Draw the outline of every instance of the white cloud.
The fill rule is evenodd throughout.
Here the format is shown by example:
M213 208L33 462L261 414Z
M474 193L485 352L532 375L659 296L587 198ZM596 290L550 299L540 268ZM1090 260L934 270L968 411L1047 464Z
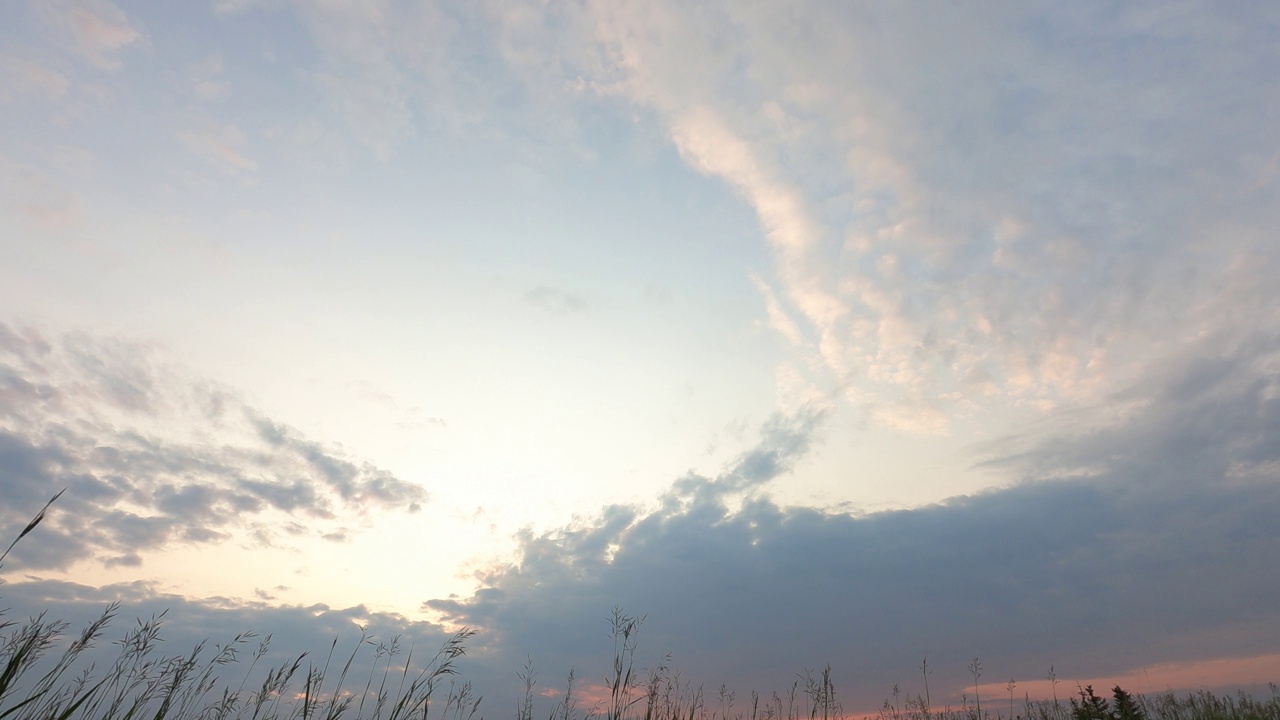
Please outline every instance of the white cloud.
M249 8L268 4L272 0L215 0L213 3L214 12L220 15L233 15L244 11Z
M338 0L319 4L303 3L298 5L299 14L306 20L323 54L324 64L316 76L317 85L333 107L347 122L353 136L380 158L387 158L395 147L414 131L413 115L410 109L408 80L397 61L393 39L397 32L397 6L389 2L362 2Z
M85 220L84 200L80 194L66 187L38 169L9 162L0 157L0 206L40 237L64 240L75 240L84 226Z
M767 321L780 330L812 382L834 390L861 384L860 396L897 418L959 398L983 407L1058 406L1095 399L1213 323L1242 314L1231 284L1244 269L1273 266L1276 176L1273 84L1261 80L1271 52L1250 9L1212 15L1193 9L1165 13L1139 5L1105 18L1097 8L950 8L934 12L850 6L767 4L728 8L711 3L614 2L552 7L534 3L457 6L379 1L294 4L321 57L309 76L343 122L306 119L294 135L335 144L332 128L345 124L352 138L379 158L389 158L423 127L470 128L497 138L536 133L571 147L581 103L626 104L638 123L659 126L690 168L726 182L753 208L775 264L765 275ZM182 131L180 142L225 173L254 172L258 161L246 150L248 126L224 121ZM61 4L59 18L88 12L79 43L101 60L143 41L142 36L112 4ZM193 91L207 99L223 98L228 90L213 55L193 71ZM1256 321L1275 296L1246 298ZM222 13L253 9L223 2Z
M230 83L223 78L223 61L220 55L212 55L201 62L193 65L187 70L192 93L200 100L204 102L212 102L225 99L230 93Z
M31 58L7 53L0 53L0 102L7 103L16 101L29 94L41 94L51 99L56 99L65 95L70 85L70 80L63 74Z
M256 171L258 167L256 162L244 154L243 147L246 142L246 135L235 124L221 124L210 121L203 124L198 128L179 131L176 136L189 150L224 173L231 174Z
M1275 176L1267 161L1244 164L1235 158L1276 158L1274 86L1263 79L1274 51L1248 13L1149 13L1133 7L1106 21L1089 9L875 9L854 7L757 5L730 11L705 3L604 3L589 5L597 46L577 67L603 96L622 98L655 114L688 165L733 186L755 210L776 258L777 297L804 322L780 323L784 308L770 302L769 316L790 343L803 334L827 370L826 384L860 383L895 423L943 398L967 393L967 377L984 376L980 405L1048 407L1091 399L1136 375L1198 329L1214 325L1199 307L1236 308L1231 258L1241 252L1273 268L1276 259L1257 233L1274 224ZM938 415L931 410L919 419L936 428ZM1263 291L1261 303L1274 307L1276 294Z
M130 21L123 10L109 0L55 0L37 4L39 10L57 26L67 33L75 51L101 70L116 71L123 67L121 52L131 47L147 45L147 39Z
M800 347L805 344L805 339L797 325L786 309L782 306L772 288L761 278L753 275L752 280L757 289L763 297L765 302L765 309L768 326L788 340L793 346Z

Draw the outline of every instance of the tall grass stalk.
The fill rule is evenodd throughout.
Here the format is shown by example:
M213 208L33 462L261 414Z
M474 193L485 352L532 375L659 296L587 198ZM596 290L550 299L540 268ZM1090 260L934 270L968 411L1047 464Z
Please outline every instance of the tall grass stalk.
M99 674L94 663L71 675L86 651L93 648L119 614L120 605L112 603L68 643L57 658L46 657L62 640L70 624L40 614L21 624L8 619L0 608L0 630L10 629L0 637L0 720L164 720L168 719L221 720L244 718L251 720L335 720L351 714L353 701L360 699L353 716L373 720L428 719L430 701L443 679L456 675L456 662L474 632L465 628L451 636L426 664L411 676L412 649L405 661L396 695L387 691L391 664L400 647L398 638L376 648L370 673L362 688L347 688L347 679L362 649L373 644L364 630L330 687L329 667L338 641L334 639L324 667L308 667L299 689L299 674L308 653L268 669L260 686L245 691L259 660L267 653L270 636L260 643L235 690L221 676L238 662L243 648L257 635L246 631L207 652L207 642L199 642L188 653L169 656L161 651L161 632L167 611L138 622L117 641L115 659ZM455 693L452 682L442 715L453 713L453 720L470 720L481 700L466 683ZM16 545L45 520L60 491L38 512L0 556L0 569ZM373 673L381 657L387 658L377 690L373 693Z
M186 654L165 655L160 640L166 612L139 620L115 642L115 658L100 670L85 657L100 642L120 613L120 606L112 603L78 633L64 640L69 624L40 614L18 624L0 613L0 675L0 720L344 720L476 720L482 697L471 684L458 678L457 662L475 632L465 627L446 640L436 653L415 669L415 648L410 644L403 658L400 638L379 644L363 630L342 665L331 673L339 639L332 641L323 664L312 665L307 652L257 672L273 636L260 641L242 673L235 669L255 633L243 632L221 646L200 642ZM683 681L666 656L650 671L635 671L638 630L644 619L615 608L609 622L614 655L603 685L608 692L600 707L579 716L574 671L570 669L564 695L552 709L547 720L748 720L731 688L722 684L715 708L707 708L702 688ZM1244 695L1221 696L1203 690L1182 696L1168 693L1145 697L1114 688L1111 701L1084 687L1066 709L1057 695L1058 675L1050 665L1051 701L1023 700L1026 720L1280 720L1280 688L1272 684L1269 700ZM773 693L766 702L751 692L749 720L843 720L829 664L819 674L806 670L785 694ZM993 720L981 710L979 690L983 666L976 656L967 666L973 679L974 709L965 695L960 709L933 709L927 659L920 664L924 693L913 695L896 685L881 709L881 720ZM536 679L532 656L517 675L524 681L524 698L516 705L515 720L533 720ZM34 516L0 557L0 568L16 545L43 522L58 493ZM364 678L349 680L370 646L373 655ZM994 711L994 720L1014 720L1014 679L1006 686L1010 696L1009 719Z
M629 616L619 607L614 607L611 619L611 635L614 645L612 675L605 677L605 684L610 693L607 720L621 720L635 701L630 696L635 687L634 662L637 639L637 631L645 616Z
M978 680L981 676L982 666L978 657L974 657L968 666L969 670L973 676L974 680L974 693L976 708L976 715L979 720L982 718L982 714L978 684Z

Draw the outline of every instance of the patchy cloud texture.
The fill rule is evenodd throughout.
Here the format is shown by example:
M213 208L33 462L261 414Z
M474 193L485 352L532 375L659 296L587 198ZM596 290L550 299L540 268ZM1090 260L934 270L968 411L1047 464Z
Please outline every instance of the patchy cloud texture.
M766 2L220 2L158 10L95 0L62 0L0 9L0 212L11 219L0 237L0 335L0 524L17 530L52 493L67 486L56 513L12 562L34 573L88 558L139 579L149 553L188 544L307 542L334 555L385 524L388 536L363 561L405 559L385 585L408 586L427 617L479 627L476 672L504 688L529 654L550 674L602 667L604 619L615 604L648 616L642 642L701 682L784 690L798 671L832 662L839 684L866 710L928 655L941 693L955 700L973 655L999 676L1089 678L1165 663L1278 656L1275 558L1280 556L1280 242L1280 12L1273 4L1113 3L940 5ZM5 586L7 602L173 602L213 626L255 619L298 638L351 616L387 628L398 616L269 605L287 580L271 577L252 603L163 597L148 583L100 588L35 579ZM418 467L452 503L429 523L395 525L426 493L381 467ZM379 451L366 462L299 429L312 418ZM198 380L162 361L161 346L198 358L243 391ZM903 486L888 512L862 512L878 488ZM284 412L267 415L242 398L267 392ZM417 623L411 632L438 641L441 627ZM364 388L362 406L332 388ZM449 594L463 566L473 584ZM907 481L936 473L927 491Z
M600 86L657 113L687 163L732 185L750 202L775 253L780 306L769 315L789 339L802 327L811 353L882 422L925 430L946 430L944 418L991 402L1053 404L1087 398L1204 331L1275 322L1259 267L1275 266L1275 205L1259 201L1275 193L1274 102L1259 103L1257 79L1278 61L1274 50L1263 50L1277 25L1270 9L1254 17L1075 4L1071 8L895 9L858 5L806 9L767 4L731 10L704 3L672 7L610 3L598 6L598 39L613 72Z
M367 463L345 457L340 448L327 447L257 413L228 390L183 377L160 362L158 353L148 347L81 335L49 339L33 329L0 325L0 482L7 492L0 522L14 534L54 491L66 488L54 519L41 529L41 540L23 546L23 564L31 568L61 568L90 557L109 565L139 565L145 553L173 544L239 541L270 542L273 537L308 534L348 515L383 509L417 510L426 499L425 491Z

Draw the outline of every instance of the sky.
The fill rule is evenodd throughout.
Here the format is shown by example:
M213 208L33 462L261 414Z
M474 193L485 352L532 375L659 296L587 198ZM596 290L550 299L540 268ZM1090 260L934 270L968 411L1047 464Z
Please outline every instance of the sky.
M644 617L637 658L654 668L666 655L690 682L770 693L829 663L846 708L876 710L895 684L914 694L927 657L933 695L959 704L972 658L983 658L982 692L1050 696L1049 667L1066 686L1121 680L1135 692L1280 682L1280 292L1280 10L1268 3L877 3L600 1L203 0L189 3L34 0L0 8L0 538L11 538L62 488L45 522L5 559L0 596L15 616L49 610L84 619L116 599L137 616L169 608L170 643L273 629L282 653L360 631L437 643L462 626L477 629L464 666L501 714L529 658L552 697L571 668L596 686L612 652L608 620L615 607Z

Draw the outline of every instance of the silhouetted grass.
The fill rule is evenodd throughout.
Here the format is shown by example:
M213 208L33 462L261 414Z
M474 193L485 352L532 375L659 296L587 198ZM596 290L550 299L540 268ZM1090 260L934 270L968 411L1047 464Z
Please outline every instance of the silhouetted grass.
M101 671L92 663L82 668L84 657L120 613L119 605L112 604L68 642L68 623L40 615L18 624L0 614L0 720L274 720L403 719L476 720L481 698L469 682L459 680L455 666L473 632L465 628L446 640L437 652L414 669L413 649L404 652L398 639L376 645L364 633L339 666L334 663L339 641L333 640L322 663L305 653L262 671L258 667L272 640L248 631L210 650L202 642L185 655L165 656L159 646L164 613L138 622L119 642L115 659ZM606 698L592 709L579 709L574 672L547 720L830 720L846 717L827 668L816 674L807 671L784 693L762 697L755 692L739 707L735 693L722 685L712 707L704 700L703 689L682 681L665 658L655 669L637 672L634 663L637 632L644 619L615 609L612 616L613 663L605 677ZM1204 691L1181 695L1132 696L1116 686L1110 700L1096 695L1091 687L1082 688L1066 702L1025 700L1014 709L1014 681L1009 680L1008 715L982 708L976 690L982 667L976 657L969 666L976 687L972 703L965 695L959 708L930 706L928 661L921 663L924 695L904 695L896 685L879 713L879 720L1280 720L1280 690L1273 684L1270 699L1258 700L1247 695L1221 696ZM534 672L531 660L518 675L525 683L524 699L516 705L516 720L533 720ZM12 548L42 522L56 494L0 556L0 568ZM364 678L351 678L351 669L368 665ZM358 660L359 654L372 646L373 658Z

